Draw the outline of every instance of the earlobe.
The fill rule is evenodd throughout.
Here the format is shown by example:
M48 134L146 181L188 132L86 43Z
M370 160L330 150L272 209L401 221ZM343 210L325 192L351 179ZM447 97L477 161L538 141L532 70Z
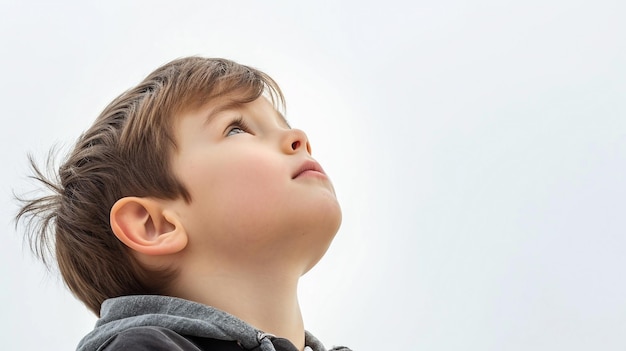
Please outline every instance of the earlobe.
M113 206L110 213L110 225L117 238L130 248L140 253L152 256L174 254L184 249L187 244L187 235L177 216L163 205L163 201L151 198L126 197L117 201Z

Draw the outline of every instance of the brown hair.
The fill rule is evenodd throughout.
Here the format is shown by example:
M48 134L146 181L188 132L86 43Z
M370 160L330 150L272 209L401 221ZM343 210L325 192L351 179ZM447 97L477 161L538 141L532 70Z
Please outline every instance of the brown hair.
M100 305L105 299L125 295L162 293L165 282L174 272L149 272L138 265L126 247L112 232L109 220L110 209L117 200L126 196L153 197L168 199L182 198L191 202L191 196L170 170L169 161L176 148L172 127L175 115L196 109L218 97L227 97L232 104L250 103L264 93L277 108L284 109L284 99L279 87L271 77L255 69L224 59L189 57L173 61L157 69L136 87L122 94L107 106L91 127L82 135L59 169L57 174L46 176L29 156L34 174L32 178L44 185L53 194L29 199L17 198L22 204L15 221L24 221L30 246L34 253L48 265L50 256L55 258L64 281L69 288L90 310L99 315ZM53 152L48 159L48 167L52 164Z

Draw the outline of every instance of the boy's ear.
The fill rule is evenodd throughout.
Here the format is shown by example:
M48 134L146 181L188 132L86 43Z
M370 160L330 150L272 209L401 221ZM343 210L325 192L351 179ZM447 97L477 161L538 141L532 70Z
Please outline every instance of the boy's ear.
M131 197L124 197L116 202L113 206L110 213L110 222L112 230L119 240L132 249L140 253L153 256L158 255L165 255L177 253L186 247L188 239L184 228L176 215L164 207L162 201L153 198Z

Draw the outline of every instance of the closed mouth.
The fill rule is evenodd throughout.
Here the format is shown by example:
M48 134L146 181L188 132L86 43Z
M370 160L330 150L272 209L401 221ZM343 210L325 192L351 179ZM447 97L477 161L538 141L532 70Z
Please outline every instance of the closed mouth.
M307 161L303 163L301 167L295 172L292 178L293 179L308 171L312 171L320 173L324 175L326 175L326 174L320 165L316 162L311 160L307 160Z

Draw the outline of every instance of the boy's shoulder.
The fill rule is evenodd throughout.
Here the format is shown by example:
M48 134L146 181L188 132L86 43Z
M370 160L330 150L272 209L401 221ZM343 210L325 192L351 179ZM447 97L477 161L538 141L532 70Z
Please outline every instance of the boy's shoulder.
M218 351L240 351L244 349L235 341L230 341L208 338L181 335L168 328L152 326L143 326L126 329L110 338L98 349L102 351L126 350L147 351L168 351L172 350L185 351L201 351L205 350Z
M104 350L135 349L134 347L127 348L123 345L143 345L137 349L175 350L205 350L201 345L212 343L212 339L231 341L235 341L235 345L240 344L246 349L253 349L258 345L257 330L243 321L223 311L191 301L168 296L152 295L134 295L118 297L106 300L102 305L100 316L95 328L80 341L77 350L81 351ZM156 345L167 345L176 347L154 346ZM233 348L224 348L228 350Z
M264 350L287 351L299 351L289 340L261 332L252 326L234 316L215 308L175 297L152 295L136 295L119 297L107 300L103 304L100 318L96 324L96 328L82 340L78 347L77 351L157 350L200 351L206 350L217 351ZM305 332L306 344L312 351L325 351L324 345L310 333ZM350 350L339 347L331 350Z

